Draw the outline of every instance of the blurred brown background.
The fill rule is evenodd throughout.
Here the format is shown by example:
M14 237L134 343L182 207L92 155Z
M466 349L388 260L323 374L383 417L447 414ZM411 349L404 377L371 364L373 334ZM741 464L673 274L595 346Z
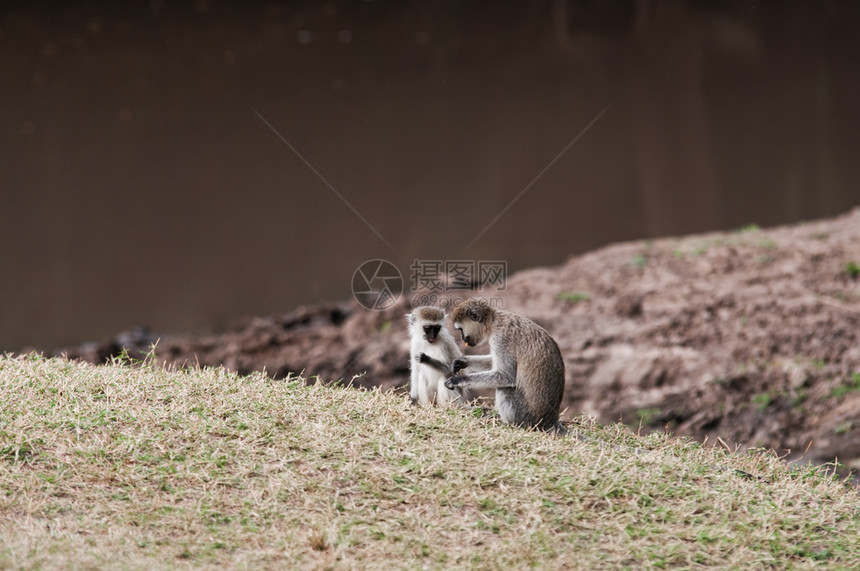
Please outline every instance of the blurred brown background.
M350 297L351 274L367 258L387 258L407 276L412 259L507 260L509 270L554 263L612 241L730 228L753 222L768 225L837 214L860 202L858 30L860 3L845 2L477 1L197 2L4 2L0 15L0 350L73 344L141 324L165 332L217 330L239 316L286 311L299 304ZM608 111L470 249L465 247L608 105ZM274 134L254 109L284 137L390 242L392 251Z

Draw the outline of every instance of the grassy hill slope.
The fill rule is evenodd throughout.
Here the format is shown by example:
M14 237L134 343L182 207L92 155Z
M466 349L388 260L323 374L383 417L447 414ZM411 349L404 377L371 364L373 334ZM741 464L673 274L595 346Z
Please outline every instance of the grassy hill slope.
M0 568L452 568L552 568L702 566L860 567L860 498L855 490L809 465L788 466L769 452L740 455L659 434L638 437L622 426L601 427L583 417L570 426L573 436L560 438L510 427L463 409L414 409L401 394L305 384L300 378L274 380L261 374L244 377L219 369L171 371L149 364L95 366L32 355L0 359ZM739 469L757 476L750 480L727 468Z

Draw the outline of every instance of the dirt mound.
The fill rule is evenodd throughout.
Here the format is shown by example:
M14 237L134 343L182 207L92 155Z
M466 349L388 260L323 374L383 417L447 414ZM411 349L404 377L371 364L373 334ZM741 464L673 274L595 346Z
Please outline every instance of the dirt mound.
M502 297L506 309L525 313L547 328L558 341L567 363L566 409L569 416L583 411L604 422L622 420L635 427L668 429L677 434L753 447L766 447L814 462L838 461L860 469L860 254L860 209L835 219L765 230L752 227L736 231L613 245L573 259L558 267L534 269L511 276ZM362 386L396 387L407 383L408 363L405 316L410 300L402 299L396 306L381 312L367 312L352 302L301 308L287 315L251 319L220 335L198 338L162 338L156 352L164 362L223 365L243 373L264 368L274 378L301 371L328 381L340 379ZM99 363L124 347L145 353L155 336L138 329L101 343L64 351L70 356Z

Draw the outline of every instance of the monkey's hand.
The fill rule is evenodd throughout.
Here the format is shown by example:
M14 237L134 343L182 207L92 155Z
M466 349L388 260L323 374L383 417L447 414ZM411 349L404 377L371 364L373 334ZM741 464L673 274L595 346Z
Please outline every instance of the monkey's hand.
M469 365L466 359L462 358L457 358L452 363L452 372L456 375L459 371L468 367Z
M455 376L448 378L445 382L445 387L448 389L454 389L464 382L466 380L466 376Z

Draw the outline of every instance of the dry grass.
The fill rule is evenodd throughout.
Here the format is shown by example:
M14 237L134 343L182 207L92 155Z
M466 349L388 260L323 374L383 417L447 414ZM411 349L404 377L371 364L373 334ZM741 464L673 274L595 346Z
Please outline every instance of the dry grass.
M220 369L169 371L150 364L100 367L34 356L0 358L0 568L452 568L507 568L792 567L857 568L860 564L860 498L855 490L811 467L787 467L770 453L739 456L660 435L637 437L622 427L600 427L583 418L574 429L590 439L562 438L512 428L458 409L413 409L404 397L388 393L304 384L300 379L274 380L258 374L243 378ZM750 480L713 466L737 467L761 478Z

